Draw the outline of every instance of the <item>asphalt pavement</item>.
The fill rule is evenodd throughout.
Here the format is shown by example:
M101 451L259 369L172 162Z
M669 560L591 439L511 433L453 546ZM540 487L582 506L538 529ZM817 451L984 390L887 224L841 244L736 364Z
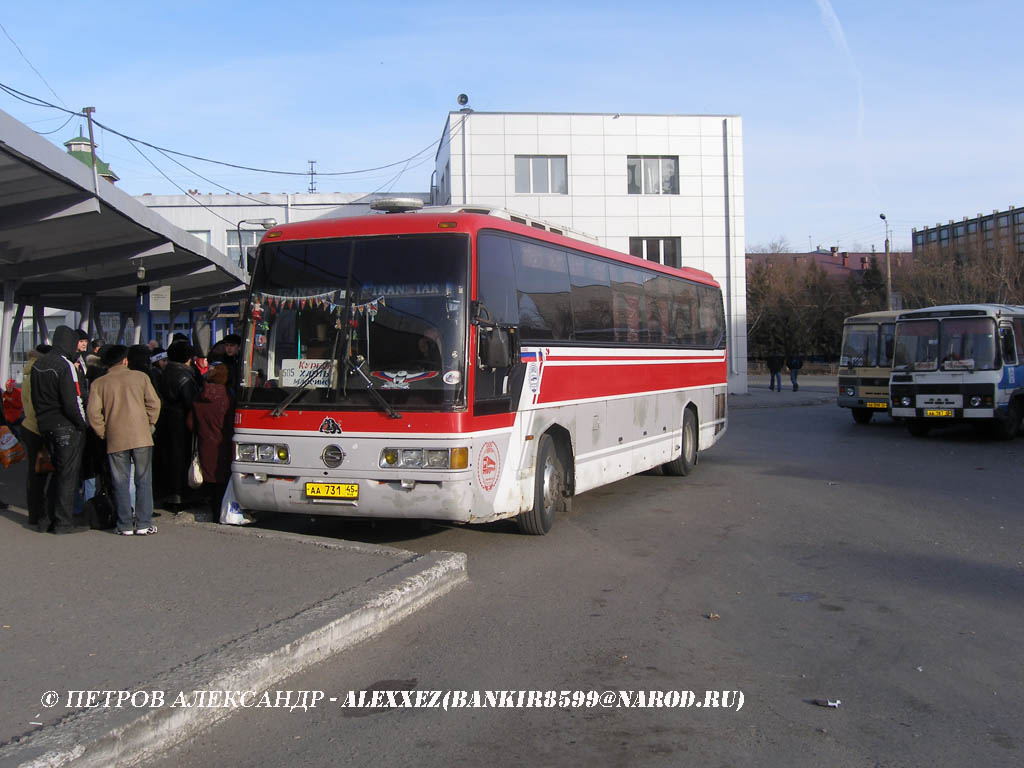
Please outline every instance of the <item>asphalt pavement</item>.
M164 510L156 519L157 536L121 537L110 531L89 531L57 537L28 528L24 488L25 462L0 472L0 496L10 507L0 513L0 574L4 597L0 611L0 766L135 765L228 715L229 709L137 706L153 699L142 694L118 707L99 693L99 706L88 707L85 691L165 692L168 706L180 691L195 702L193 691L268 690L274 683L390 626L466 579L466 558L462 553L434 552L418 554L400 549L251 528L199 523L187 512L175 518Z
M176 517L158 508L157 536L120 538L111 531L90 531L64 536L43 535L25 525L25 462L0 472L0 496L10 507L0 513L0 577L5 589L0 613L0 644L5 662L0 677L0 766L134 765L207 728L231 712L226 708L132 706L147 700L143 693L119 706L89 706L84 691L164 692L166 698L214 690L263 690L342 649L382 631L466 579L466 556L445 551L419 554L397 548L253 528L197 523L190 512ZM801 376L799 390L793 392L787 377L782 392L768 390L768 376L753 376L747 394L729 396L731 409L816 405L836 398L834 376ZM111 704L102 692L97 701Z

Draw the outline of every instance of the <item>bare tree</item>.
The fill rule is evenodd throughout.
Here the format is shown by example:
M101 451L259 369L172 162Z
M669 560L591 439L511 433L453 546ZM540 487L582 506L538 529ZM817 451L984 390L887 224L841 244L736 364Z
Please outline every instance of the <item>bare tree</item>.
M788 240L784 235L780 235L765 244L756 244L746 249L751 253L787 253L792 252L792 246Z

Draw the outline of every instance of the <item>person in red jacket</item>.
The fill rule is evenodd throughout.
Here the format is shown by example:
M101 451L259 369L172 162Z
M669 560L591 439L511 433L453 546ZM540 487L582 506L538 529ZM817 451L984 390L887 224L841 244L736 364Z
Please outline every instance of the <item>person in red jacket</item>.
M213 522L219 522L221 502L230 478L231 466L234 405L226 385L229 378L228 365L213 365L204 378L203 389L193 402L192 411L189 415L189 426L197 438L200 464L203 476L203 490L209 501Z
M16 435L18 434L17 426L20 425L24 415L23 410L22 391L17 385L15 379L11 378L6 382L5 389L2 396L3 410L6 421Z

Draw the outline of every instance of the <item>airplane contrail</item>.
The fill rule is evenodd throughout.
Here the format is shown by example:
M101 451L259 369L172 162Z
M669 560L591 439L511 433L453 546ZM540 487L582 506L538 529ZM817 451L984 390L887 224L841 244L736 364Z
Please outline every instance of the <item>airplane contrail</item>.
M854 78L857 92L858 105L857 112L857 139L863 139L864 113L863 79L855 61L844 34L840 21L829 0L816 0L824 25L835 43L845 56Z

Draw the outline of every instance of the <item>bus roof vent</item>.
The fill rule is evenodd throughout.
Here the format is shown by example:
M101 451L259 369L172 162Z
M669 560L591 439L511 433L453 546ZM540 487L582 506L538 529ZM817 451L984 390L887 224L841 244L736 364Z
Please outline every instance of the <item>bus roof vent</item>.
M380 211L386 213L398 213L415 211L421 209L424 204L422 200L415 198L381 198L370 203L371 210Z

